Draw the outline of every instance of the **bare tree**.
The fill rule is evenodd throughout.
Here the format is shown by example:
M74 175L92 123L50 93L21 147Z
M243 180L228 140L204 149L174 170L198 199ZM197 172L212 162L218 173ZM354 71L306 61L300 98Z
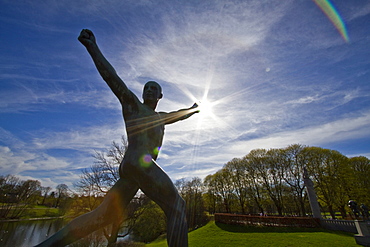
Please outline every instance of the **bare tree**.
M12 175L8 175L6 176L1 176L0 179L0 200L1 204L0 205L0 218L13 218L17 216L13 216L14 210L11 209L16 205L18 201L16 192L18 187L20 183L20 179Z
M31 205L36 204L37 200L41 194L41 183L37 180L28 180L24 181L12 175L5 176L0 176L0 218L19 218L24 211Z
M55 207L59 207L60 205L61 200L67 197L68 197L68 193L69 189L67 185L65 184L59 184L58 186L57 184L56 191L57 197L55 205Z
M119 179L119 174L118 169L127 148L127 141L123 136L121 140L121 145L113 141L111 148L105 152L98 152L97 150L94 156L95 160L94 164L90 167L83 170L80 181L74 184L82 195L87 196L104 196L109 190Z
M45 205L45 201L49 192L51 191L51 187L41 187L41 191L43 194L43 200L41 204L44 205Z

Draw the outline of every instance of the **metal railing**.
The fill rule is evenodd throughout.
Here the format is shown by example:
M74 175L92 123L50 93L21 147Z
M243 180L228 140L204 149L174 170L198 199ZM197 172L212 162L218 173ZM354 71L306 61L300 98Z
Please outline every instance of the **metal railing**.
M322 227L329 230L339 231L343 231L357 234L357 228L356 230L355 222L352 220L340 220L326 219L322 219L321 222Z
M215 221L220 223L238 225L264 226L285 227L303 227L312 228L321 227L319 218L303 217L287 217L257 216L241 215L233 214L215 213Z

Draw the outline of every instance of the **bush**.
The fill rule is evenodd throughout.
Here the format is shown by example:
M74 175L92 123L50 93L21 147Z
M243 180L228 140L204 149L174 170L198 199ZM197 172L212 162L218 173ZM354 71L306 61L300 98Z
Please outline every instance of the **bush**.
M136 213L140 215L137 219L133 228L133 238L137 241L145 242L147 243L152 241L162 234L166 232L166 218L164 213L160 207L152 201L149 202L137 210Z

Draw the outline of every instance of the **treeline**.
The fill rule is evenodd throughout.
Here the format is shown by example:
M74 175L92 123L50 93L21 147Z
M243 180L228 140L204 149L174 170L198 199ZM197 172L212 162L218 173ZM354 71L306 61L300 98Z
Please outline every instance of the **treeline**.
M323 212L329 212L332 218L336 218L338 211L344 219L351 214L347 203L350 199L370 206L370 160L365 157L357 157L349 158L336 151L317 147L311 147L295 144L285 148L275 149L257 149L253 150L241 158L235 158L226 163L219 171L204 178L181 179L176 181L175 185L179 192L186 202L187 218L189 229L195 229L205 224L209 219L209 215L216 213L231 213L261 215L281 215L307 216L311 213L303 178L305 168L312 181L317 194L319 203ZM102 201L104 196L119 178L118 168L126 150L127 142L123 137L121 144L113 142L111 148L105 152L96 152L94 164L88 168L83 170L79 181L74 185L76 191L72 193L65 184L58 185L54 191L49 187L42 187L38 180L29 180L23 181L11 175L5 176L0 176L0 218L19 218L26 208L36 205L43 205L62 208L62 212L74 217L95 209ZM99 241L108 240L113 243L117 237L129 234L139 241L150 242L166 231L166 220L163 212L159 207L143 194L139 192L129 204L126 217L122 222L121 229L118 234L115 229L103 229ZM98 241L89 239L84 241ZM96 238L96 234L91 238Z
M67 185L63 184L59 184L53 191L51 187L42 187L39 180L23 180L13 175L7 175L5 176L0 176L0 218L11 219L17 219L23 217L27 214L27 210L36 206L37 205L42 205L47 207L51 207L63 209L66 209L70 193Z
M311 213L303 180L304 169L307 169L309 175L313 182L322 211L329 212L332 218L336 219L336 211L340 212L343 218L347 217L350 212L348 205L348 200L354 200L359 203L370 204L370 160L365 157L358 157L348 158L337 151L315 147L309 147L296 144L284 148L267 150L263 149L252 150L249 154L241 158L235 158L224 165L222 169L204 179L205 192L204 196L206 200L207 210L211 213L220 212L250 214L290 215L305 216Z

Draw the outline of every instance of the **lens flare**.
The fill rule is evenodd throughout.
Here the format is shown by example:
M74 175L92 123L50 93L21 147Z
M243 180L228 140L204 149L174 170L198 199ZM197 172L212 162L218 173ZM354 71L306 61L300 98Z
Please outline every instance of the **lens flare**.
M154 154L157 155L159 154L160 148L161 147L156 147L153 151Z
M345 42L349 43L349 38L346 26L338 12L333 5L329 0L313 0L317 6L321 9L333 24L339 32L344 40L345 40Z
M141 166L147 168L150 166L152 159L151 155L147 154L145 155L143 155L140 159L139 161Z

